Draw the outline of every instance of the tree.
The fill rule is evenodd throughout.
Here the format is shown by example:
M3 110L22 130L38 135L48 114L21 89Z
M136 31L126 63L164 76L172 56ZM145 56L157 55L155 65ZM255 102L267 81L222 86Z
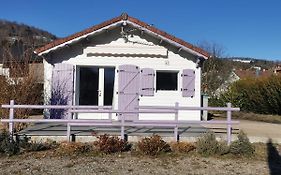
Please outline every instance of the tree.
M43 86L38 81L37 71L36 73L34 69L30 68L30 64L34 63L34 56L31 49L26 51L21 55L22 59L17 58L19 57L14 57L10 50L7 48L5 51L5 58L7 58L4 63L5 67L9 69L8 74L0 76L0 104L6 104L10 102L10 100L15 100L16 104L42 104ZM34 110L28 109L16 109L15 112L15 118L28 118L33 111ZM15 126L16 130L19 130L25 127L25 124L21 123L17 123ZM2 119L8 117L8 110L2 110L1 114Z
M222 58L225 57L225 51L224 47L217 43L204 41L199 43L198 46L208 52L211 56L208 60L205 61L202 70L202 86L203 92L209 94L207 95L213 96L215 95L215 91L226 81L229 76L232 69L231 62L228 60Z

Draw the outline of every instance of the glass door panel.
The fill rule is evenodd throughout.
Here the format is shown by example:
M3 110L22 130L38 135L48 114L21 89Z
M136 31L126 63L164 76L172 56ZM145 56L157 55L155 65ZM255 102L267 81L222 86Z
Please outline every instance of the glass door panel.
M112 106L113 98L114 84L115 72L115 68L104 68L104 86L103 95L104 93L103 98L104 106Z
M98 84L99 80L99 68L97 67L80 67L79 87L79 105L98 105L98 93L99 88Z

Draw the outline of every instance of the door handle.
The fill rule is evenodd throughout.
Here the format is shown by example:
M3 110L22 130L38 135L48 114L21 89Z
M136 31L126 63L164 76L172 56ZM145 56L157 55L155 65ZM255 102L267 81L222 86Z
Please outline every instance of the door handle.
M102 91L101 90L97 90L98 92L98 96L101 97L102 95Z

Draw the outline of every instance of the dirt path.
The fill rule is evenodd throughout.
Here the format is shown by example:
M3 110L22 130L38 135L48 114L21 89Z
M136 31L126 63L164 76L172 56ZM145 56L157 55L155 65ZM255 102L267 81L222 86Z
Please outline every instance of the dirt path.
M139 157L128 155L112 155L100 157L89 156L61 157L30 156L22 155L8 158L0 158L0 174L59 174L63 175L82 174L108 174L112 175L123 174L137 174L141 175L160 174L174 175L181 174L208 174L212 175L225 174L229 175L232 174L259 174L257 175L271 174L266 161L258 161L239 159L227 159L194 157L192 156L171 157L167 156L159 158Z
M281 124L276 124L261 122L252 121L244 120L240 120L240 124L239 125L240 129L244 130L249 136L254 137L258 137L265 138L269 139L270 138L276 141L280 141L278 142L281 143Z

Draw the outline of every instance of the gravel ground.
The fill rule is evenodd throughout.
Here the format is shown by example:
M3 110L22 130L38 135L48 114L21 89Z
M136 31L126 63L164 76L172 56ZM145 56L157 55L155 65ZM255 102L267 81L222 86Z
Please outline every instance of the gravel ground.
M50 156L51 154L47 152L42 153L27 153L22 155L9 157L0 157L0 174L8 175L9 174L52 174L69 175L76 174L109 174L113 175L118 174L138 174L142 175L155 174L161 175L164 174L174 175L181 174L228 174L226 175L235 174L270 174L270 170L266 161L258 160L241 159L219 158L209 157L211 158L204 158L196 156L171 156L167 155L156 158L137 156L133 156L127 153L121 154L98 156L81 155L77 156ZM278 171L281 171L276 164L276 175Z

